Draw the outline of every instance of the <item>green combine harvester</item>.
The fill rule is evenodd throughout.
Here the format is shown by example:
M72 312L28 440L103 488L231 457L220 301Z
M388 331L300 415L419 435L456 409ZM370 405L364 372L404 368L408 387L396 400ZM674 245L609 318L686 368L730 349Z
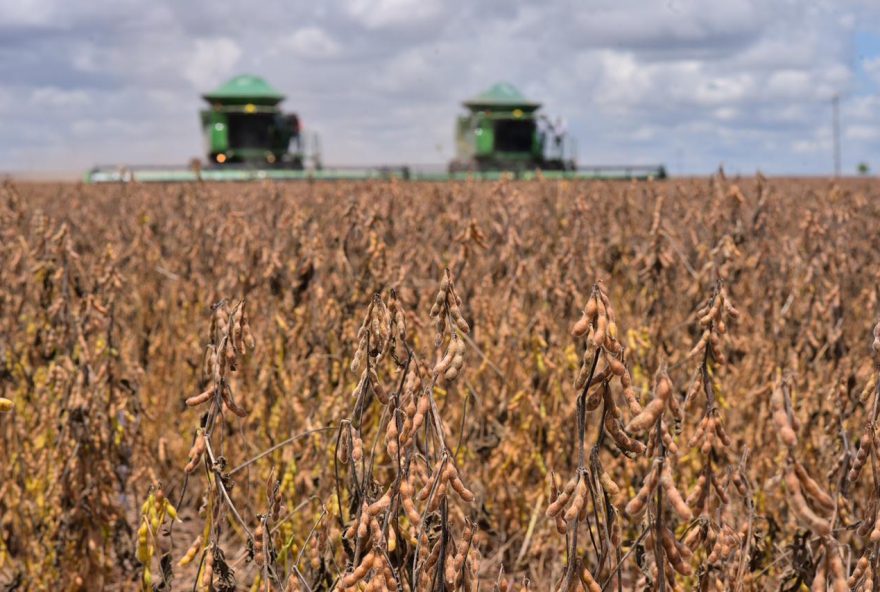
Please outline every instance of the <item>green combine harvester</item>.
M507 83L498 83L479 95L462 103L469 113L459 117L456 132L457 157L449 166L450 172L523 171L539 169L543 171L572 171L576 169L574 153L570 148L570 141L560 122L552 123L547 117L537 114L541 104L526 99L516 88Z
M286 98L260 78L248 75L242 75L234 78L212 92L202 95L211 107L200 111L201 122L206 144L208 161L213 165L241 165L253 168L282 168L300 170L304 168L299 119L296 114L283 114L277 105Z
M297 114L282 112L279 106L285 97L262 79L251 75L240 75L202 96L209 106L200 112L207 161L193 160L189 166L98 166L85 174L88 183L286 180L338 180L397 179L434 181L507 178L532 179L540 177L552 179L596 178L641 179L666 177L664 166L576 166L576 146L568 135L561 120L552 121L540 112L540 103L527 100L510 84L500 83L462 104L468 112L458 118L456 129L456 158L445 168L394 166L325 168L321 164L319 139L314 134L307 141Z

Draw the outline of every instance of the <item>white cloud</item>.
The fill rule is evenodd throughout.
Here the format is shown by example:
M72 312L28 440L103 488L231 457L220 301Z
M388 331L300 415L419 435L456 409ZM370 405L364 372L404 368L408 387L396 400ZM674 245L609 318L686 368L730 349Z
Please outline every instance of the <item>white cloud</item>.
M11 113L13 109L14 105L14 99L13 94L11 90L0 87L0 114Z
M58 26L57 22L52 18L55 13L55 3L51 0L20 0L20 1L0 3L0 22L7 27L20 26Z
M825 154L830 154L831 144L829 141L817 139L805 139L792 141L791 148L794 153L801 154L815 155L820 153Z
M234 40L224 37L201 39L196 40L188 60L183 66L183 72L186 79L197 89L207 89L213 85L217 85L218 80L232 75L242 54L242 50Z
M133 120L125 119L109 118L111 119L85 119L73 121L70 127L71 131L78 136L92 136L98 133L108 135L112 135L117 137L122 136L127 139L139 136L146 136L150 130L150 125L146 122L138 122Z
M852 140L861 141L861 140L873 142L880 140L880 128L873 126L851 125L853 126L847 126L844 132L843 137L848 140Z
M762 30L760 3L748 0L731 0L713 3L710 9L703 0L670 0L658 2L602 0L598 2L584 2L573 0L562 5L573 17L571 24L584 33L580 43L653 52L656 59L683 49L692 51L716 46L723 48L745 44Z
M863 63L863 67L866 73L873 79L874 83L880 85L880 55L866 60Z
M67 90L49 86L50 87L40 87L33 90L31 94L31 100L34 104L51 108L62 108L81 107L89 104L90 100L89 94L83 90Z
M284 49L289 50L297 57L308 58L330 58L339 55L341 48L340 44L324 30L315 26L300 28L288 37L282 40L279 46Z
M441 15L444 5L440 0L349 0L345 3L347 14L368 28L374 29L406 27L437 18ZM447 6L447 11L451 8Z

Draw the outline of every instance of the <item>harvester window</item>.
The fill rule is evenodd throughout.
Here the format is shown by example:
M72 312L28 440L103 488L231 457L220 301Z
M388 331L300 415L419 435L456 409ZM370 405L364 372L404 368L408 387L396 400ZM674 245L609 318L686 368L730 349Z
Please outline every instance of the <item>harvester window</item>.
M495 123L495 149L502 152L528 152L532 149L533 138L535 130L535 123L531 120L500 120Z
M230 113L228 117L229 135L229 141L231 148L236 149L248 148L267 149L271 148L275 141L275 118L272 113Z

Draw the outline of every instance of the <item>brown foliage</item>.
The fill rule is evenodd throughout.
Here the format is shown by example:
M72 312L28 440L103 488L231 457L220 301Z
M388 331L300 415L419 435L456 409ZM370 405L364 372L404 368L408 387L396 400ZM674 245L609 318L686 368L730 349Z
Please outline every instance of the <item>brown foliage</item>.
M871 589L877 574L880 536L877 442L880 285L880 191L873 181L729 180L720 174L710 179L656 183L557 182L193 185L2 185L0 195L0 585L30 589L388 590L715 589Z

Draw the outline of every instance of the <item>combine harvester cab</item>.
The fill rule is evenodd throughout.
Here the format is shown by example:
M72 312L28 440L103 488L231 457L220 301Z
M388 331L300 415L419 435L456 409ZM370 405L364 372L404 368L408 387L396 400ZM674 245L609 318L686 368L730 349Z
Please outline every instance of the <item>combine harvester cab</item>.
M501 82L462 104L469 112L458 118L456 132L456 159L449 164L449 173L468 172L488 172L548 170L573 170L575 166L574 148L560 120L554 123L542 114L537 114L542 104L528 100L512 85Z
M241 74L202 97L211 107L200 112L209 166L244 166L252 168L277 167L301 170L304 166L304 148L300 130L299 117L295 114L283 114L278 105L285 97L259 77Z

